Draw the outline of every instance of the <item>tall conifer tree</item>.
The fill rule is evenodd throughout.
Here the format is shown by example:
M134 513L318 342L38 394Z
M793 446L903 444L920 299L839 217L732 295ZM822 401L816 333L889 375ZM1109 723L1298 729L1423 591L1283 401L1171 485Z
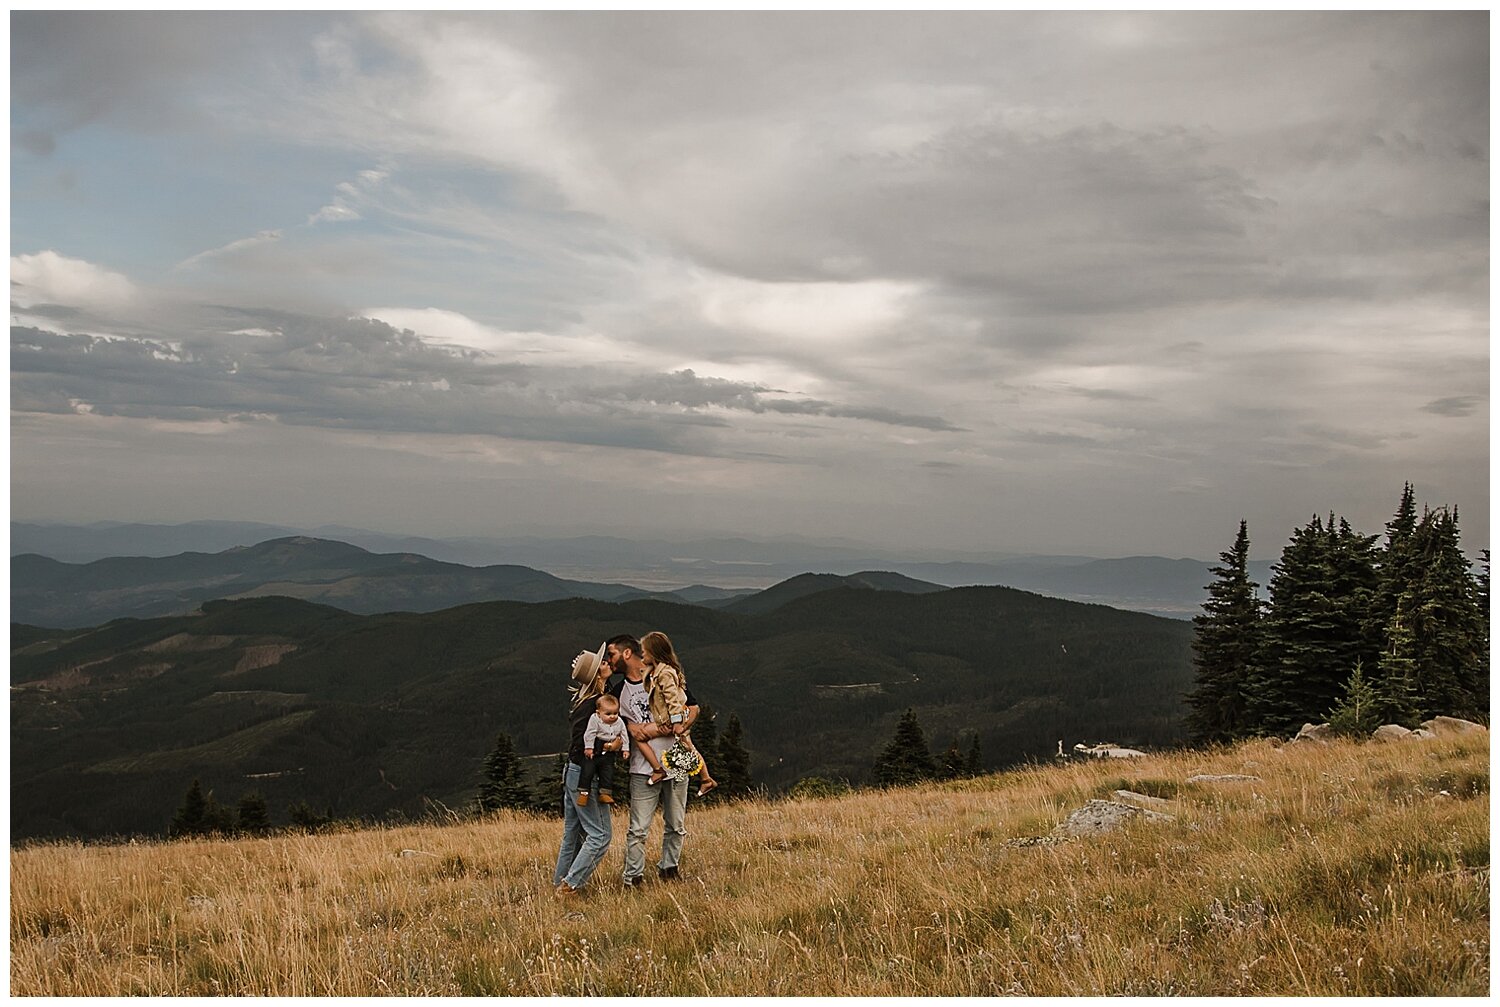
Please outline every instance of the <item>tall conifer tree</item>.
M691 733L693 743L709 767L710 773L717 776L720 759L718 733L715 713L710 706L705 704L700 709L699 715L693 723ZM696 800L711 802L728 796L720 793L722 786L709 792L701 798L697 798L695 789L690 788L689 795Z
M1344 686L1356 663L1377 663L1380 650L1379 640L1368 635L1371 601L1376 583L1372 536L1357 535L1347 523L1330 515L1326 527L1319 516L1294 533L1273 571L1266 623L1266 646L1252 682L1252 713L1257 729L1269 733L1292 733L1304 722L1321 716L1338 702Z
M1413 536L1414 562L1419 570L1407 598L1412 624L1418 695L1429 713L1469 717L1485 715L1488 709L1487 659L1481 655L1485 634L1483 615L1479 607L1479 586L1470 574L1470 561L1461 553L1457 513L1446 508L1425 513Z
M1386 524L1386 540L1377 557L1378 586L1372 607L1369 634L1375 638L1382 639L1395 613L1398 601L1412 586L1415 580L1412 541L1418 522L1414 490L1408 481L1404 485L1397 511Z
M743 727L737 715L731 714L724 732L718 739L718 764L709 766L726 799L748 795L754 789L750 771L750 757L744 746L744 736Z
M1225 742L1248 735L1254 725L1250 713L1250 680L1262 648L1262 606L1248 572L1249 541L1246 521L1242 520L1233 547L1220 555L1221 565L1210 569L1216 580L1206 588L1209 593L1202 615L1195 617L1194 660L1196 679L1194 690L1186 697L1190 708L1188 725L1195 742Z
M1399 599L1386 634L1386 649L1382 654L1374 683L1376 711L1381 723L1391 723L1414 729L1423 718L1424 713L1418 693L1415 653L1415 636L1411 630L1407 612L1409 594Z
M523 777L521 761L508 734L499 733L495 746L485 760L483 767L484 780L480 788L477 803L480 812L489 812L505 808L525 808L529 806L531 796Z
M893 737L876 759L873 774L874 783L881 786L903 785L936 778L940 770L927 745L923 731L913 710L909 708L899 721Z

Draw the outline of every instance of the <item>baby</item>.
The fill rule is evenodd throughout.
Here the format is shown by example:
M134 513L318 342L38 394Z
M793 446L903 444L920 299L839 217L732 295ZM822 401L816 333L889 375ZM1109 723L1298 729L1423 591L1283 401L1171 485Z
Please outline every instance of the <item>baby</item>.
M581 766L577 804L584 807L588 804L591 788L597 778L600 804L613 804L614 769L620 755L629 755L629 737L626 725L620 718L618 699L606 694L598 697L594 713L590 717L584 735L584 761Z

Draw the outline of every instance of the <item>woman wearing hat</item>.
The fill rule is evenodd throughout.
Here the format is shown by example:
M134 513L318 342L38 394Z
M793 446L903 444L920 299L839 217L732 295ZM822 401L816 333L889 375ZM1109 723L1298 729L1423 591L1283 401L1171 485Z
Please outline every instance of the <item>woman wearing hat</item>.
M574 660L572 666L571 739L563 783L564 830L553 880L558 897L572 896L582 889L606 853L612 838L612 829L609 806L596 800L580 806L576 800L584 757L584 736L599 697L604 694L611 668L603 661L606 645L594 652L581 652Z

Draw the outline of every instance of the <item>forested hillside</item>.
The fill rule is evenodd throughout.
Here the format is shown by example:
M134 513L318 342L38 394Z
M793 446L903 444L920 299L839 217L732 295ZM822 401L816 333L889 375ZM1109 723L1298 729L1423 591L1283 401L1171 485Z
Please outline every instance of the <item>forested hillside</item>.
M662 629L678 644L694 693L721 714L740 717L756 781L775 788L812 774L863 782L903 711L914 708L936 749L965 732L977 732L987 768L1050 756L1059 740L1102 739L1138 746L1167 745L1182 738L1183 696L1190 683L1190 624L996 588L965 588L922 594L842 588L796 599L772 612L752 616L650 600L618 604L585 600L470 605L429 614L361 616L282 597L207 603L201 615L119 622L88 631L55 633L15 627L12 669L12 838L163 831L194 777L226 804L253 788L264 795L278 824L299 800L341 816L421 815L438 803L456 807L473 798L482 759L502 731L540 767L564 746L567 667L574 654L617 633Z

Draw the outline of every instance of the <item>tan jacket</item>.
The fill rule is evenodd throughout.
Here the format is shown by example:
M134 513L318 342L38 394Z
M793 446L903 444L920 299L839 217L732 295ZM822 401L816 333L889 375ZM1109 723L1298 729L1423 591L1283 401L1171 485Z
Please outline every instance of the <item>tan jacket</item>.
M652 721L661 724L679 723L686 718L686 695L683 675L679 670L669 664L657 664L650 676L648 701Z

